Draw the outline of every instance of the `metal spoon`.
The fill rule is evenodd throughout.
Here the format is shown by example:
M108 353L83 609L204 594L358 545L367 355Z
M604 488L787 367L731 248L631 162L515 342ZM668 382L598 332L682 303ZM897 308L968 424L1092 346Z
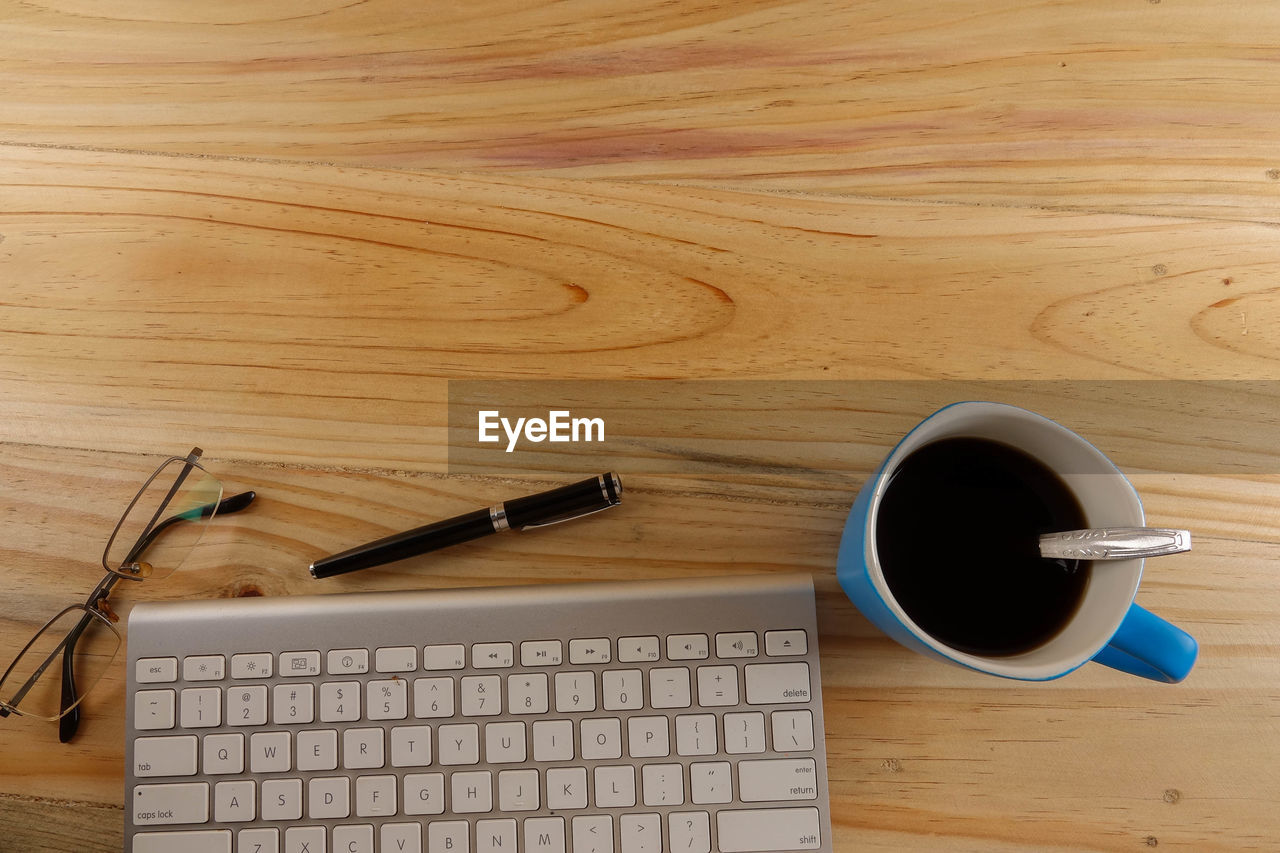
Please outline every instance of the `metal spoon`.
M1094 560L1121 560L1153 557L1189 551L1191 547L1191 534L1187 530L1135 527L1118 527L1067 531L1044 534L1039 537L1040 557L1051 559Z

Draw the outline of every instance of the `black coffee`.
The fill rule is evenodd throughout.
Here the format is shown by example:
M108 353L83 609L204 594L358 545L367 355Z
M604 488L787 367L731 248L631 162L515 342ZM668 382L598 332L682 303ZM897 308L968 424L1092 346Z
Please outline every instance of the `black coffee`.
M1088 563L1066 565L1039 557L1037 540L1040 533L1085 528L1085 517L1078 501L1057 475L1026 453L994 441L972 438L948 438L924 446L909 456L891 477L880 506L875 539L884 576L895 599L922 630L954 649L985 656L1007 656L1029 651L1049 641L1069 622L1084 596L1090 572Z

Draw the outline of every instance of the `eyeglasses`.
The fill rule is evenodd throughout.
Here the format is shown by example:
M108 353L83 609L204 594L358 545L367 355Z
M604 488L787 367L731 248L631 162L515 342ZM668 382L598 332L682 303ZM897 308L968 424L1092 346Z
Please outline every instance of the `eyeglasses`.
M123 642L107 598L120 579L136 581L165 578L177 568L195 546L214 515L236 512L247 508L257 495L250 491L222 499L222 485L198 464L203 451L195 447L187 457L172 457L163 462L143 485L126 509L107 542L101 565L107 572L82 604L71 605L52 618L27 644L0 678L0 718L14 714L60 722L60 740L67 743L79 728L79 703L105 674ZM60 664L60 678L44 677L51 669L56 675Z

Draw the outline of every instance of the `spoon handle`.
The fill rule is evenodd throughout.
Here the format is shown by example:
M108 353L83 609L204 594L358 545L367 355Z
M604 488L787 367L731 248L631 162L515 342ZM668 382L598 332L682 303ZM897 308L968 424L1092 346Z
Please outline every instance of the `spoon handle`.
M1174 529L1131 527L1119 527L1068 531L1044 534L1039 537L1040 554L1043 558L1090 560L1119 560L1145 558L1183 552L1191 549L1191 536L1188 531Z

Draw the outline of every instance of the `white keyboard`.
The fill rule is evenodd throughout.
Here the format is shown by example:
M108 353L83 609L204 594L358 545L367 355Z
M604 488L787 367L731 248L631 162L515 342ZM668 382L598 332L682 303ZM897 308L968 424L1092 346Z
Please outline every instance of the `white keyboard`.
M746 853L832 849L813 587L809 576L753 577L244 599L136 605L129 621L125 853Z

